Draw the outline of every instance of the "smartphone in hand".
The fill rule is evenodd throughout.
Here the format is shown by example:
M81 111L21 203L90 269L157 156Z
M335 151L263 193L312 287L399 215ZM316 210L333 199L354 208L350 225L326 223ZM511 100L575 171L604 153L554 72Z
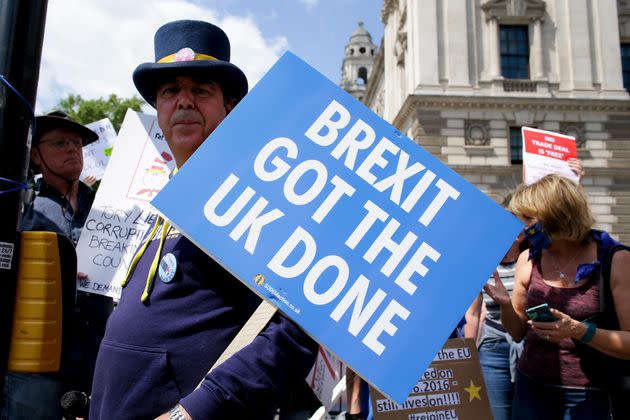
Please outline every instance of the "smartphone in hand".
M526 309L526 313L529 318L533 321L540 322L552 322L557 321L556 317L552 315L551 311L547 303L543 303L543 304Z

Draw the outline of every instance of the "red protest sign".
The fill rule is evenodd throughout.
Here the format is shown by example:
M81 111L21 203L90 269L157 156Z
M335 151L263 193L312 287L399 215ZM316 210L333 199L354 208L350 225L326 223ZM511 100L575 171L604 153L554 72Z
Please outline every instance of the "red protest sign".
M577 158L577 147L574 137L548 131L526 127L522 127L523 145L523 179L526 184L530 184L550 173L557 173L578 182L577 176L570 169L566 162L572 158Z

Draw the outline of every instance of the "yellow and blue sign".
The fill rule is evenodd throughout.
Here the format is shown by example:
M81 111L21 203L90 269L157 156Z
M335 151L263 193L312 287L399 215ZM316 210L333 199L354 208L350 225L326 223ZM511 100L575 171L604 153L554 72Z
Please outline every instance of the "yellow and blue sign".
M258 294L275 304L279 309L381 391L399 402L405 399L520 231L521 223L468 182L290 52L285 54L211 135L151 203L192 240Z

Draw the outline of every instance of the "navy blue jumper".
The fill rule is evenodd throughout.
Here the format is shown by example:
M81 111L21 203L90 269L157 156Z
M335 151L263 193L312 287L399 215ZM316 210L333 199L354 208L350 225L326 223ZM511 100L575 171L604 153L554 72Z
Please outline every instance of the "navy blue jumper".
M176 275L166 284L156 273L147 302L140 302L151 263L158 247L159 239L153 239L141 258L125 288L117 308L108 321L105 337L99 351L93 385L90 419L152 419L165 412L179 402L194 419L234 419L243 418L272 419L280 397L305 378L314 361L318 347L300 328L278 312L252 343L235 354L206 376L208 371L261 302L260 298L182 235L172 230L165 241L161 256L172 253L177 261Z

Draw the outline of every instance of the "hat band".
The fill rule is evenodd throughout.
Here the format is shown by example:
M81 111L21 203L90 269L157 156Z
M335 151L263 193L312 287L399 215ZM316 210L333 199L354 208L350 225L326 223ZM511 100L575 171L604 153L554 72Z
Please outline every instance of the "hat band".
M172 63L178 61L192 61L215 60L219 60L213 56L197 53L194 54L194 59L190 60L178 60L178 54L180 53L175 53L164 57L157 61L158 64L165 63Z

